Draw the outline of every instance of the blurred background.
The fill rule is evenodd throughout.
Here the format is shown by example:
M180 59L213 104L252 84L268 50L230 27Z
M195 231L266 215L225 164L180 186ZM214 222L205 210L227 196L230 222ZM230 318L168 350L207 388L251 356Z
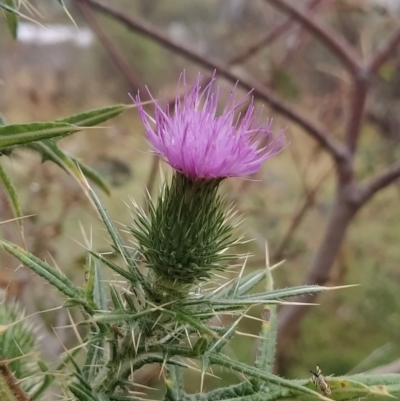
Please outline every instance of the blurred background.
M294 286L310 280L310 271L319 272L315 260L323 245L333 259L324 273L321 285L360 284L353 288L328 292L314 300L318 305L292 316L283 311L287 318L280 329L276 371L288 377L305 378L318 362L326 375L382 369L391 362L390 371L400 372L400 206L400 181L397 175L343 223L339 241L329 249L329 235L338 199L338 162L300 119L310 121L336 143L342 144L349 133L349 121L356 121L352 131L357 137L354 153L354 181L365 182L391 166L398 166L400 155L400 50L393 46L383 62L370 75L365 94L354 95L359 76L313 29L279 5L284 1L242 0L168 0L88 0L64 1L72 20L57 2L30 1L31 9L20 9L46 27L22 19L18 29L18 40L13 40L4 19L0 19L0 112L9 123L51 120L114 103L131 103L128 93L136 94L139 89L144 101L148 99L146 85L155 96L160 92L163 99L173 99L180 73L185 68L189 82L200 73L207 78L216 69L219 86L231 87L237 78L256 89L257 104L265 119L272 118L275 133L286 127L287 147L276 157L266 162L261 172L251 180L231 179L225 182L222 189L245 218L240 230L250 242L238 250L253 255L248 262L247 270L265 267L265 241L268 242L271 263L286 260L274 273L276 287ZM25 236L29 251L57 266L77 283L83 282L84 238L86 232L97 250L109 249L108 240L91 205L76 182L56 165L41 160L39 155L29 151L19 151L3 161L22 199L24 215L34 215L25 220ZM146 185L153 194L160 184L160 173L169 171L150 154L136 110L132 109L96 129L78 133L60 142L62 149L80 159L99 172L112 188L112 196L100 195L114 221L129 225L132 218L128 205L131 197L144 206ZM400 23L400 3L396 0L293 0L287 2L352 50L361 62L371 59L391 37ZM20 299L29 313L52 308L65 302L57 292L22 267L12 257L0 252L0 285L7 297ZM71 348L76 342L73 330L61 328L71 324L68 313L58 310L33 317L41 334L44 354L51 360L63 350L60 342ZM256 339L249 336L236 336L229 352L246 361L251 361L255 355ZM0 224L1 237L17 243L22 243L17 223ZM12 218L12 211L0 186L0 223ZM257 335L261 325L256 319L243 319L241 332ZM143 374L143 383L152 384L159 372L151 369ZM199 389L199 379L190 382L192 392ZM209 379L207 390L219 383L217 379ZM258 318L261 311L256 308L249 313ZM244 95L249 88L239 86ZM226 373L223 380L234 380Z

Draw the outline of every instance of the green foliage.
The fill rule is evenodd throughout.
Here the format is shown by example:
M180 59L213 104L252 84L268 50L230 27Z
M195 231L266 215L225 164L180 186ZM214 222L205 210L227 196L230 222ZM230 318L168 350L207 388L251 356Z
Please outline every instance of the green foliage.
M2 8L4 8L5 12L5 16L9 29L11 33L15 40L17 38L18 16L18 14L14 11L16 11L17 5L15 0L5 0L5 2L2 7L2 5L0 2L0 8ZM8 6L9 8L8 9L4 6Z
M85 164L63 151L58 147L57 142L60 138L67 136L86 127L92 127L100 124L118 115L128 108L129 106L119 104L86 112L71 116L62 120L51 122L9 125L5 122L4 118L0 115L0 156L5 155L10 156L15 149L23 147L37 151L42 157L43 162L48 160L55 163L72 176L82 185L82 173L96 184L106 193L111 194L107 184L97 172ZM0 180L3 184L13 209L16 217L22 217L22 213L19 199L13 184L9 176L0 163Z
M29 321L25 319L25 313L18 304L13 302L7 303L3 301L0 305L0 364L6 366L10 374L14 376L16 380L21 380L21 387L27 394L32 395L43 382L43 377L41 374L43 363L38 357L38 348L36 340L37 336L37 331ZM0 380L0 391L8 393L7 388ZM2 400L14 400L11 395L3 394ZM0 379L3 379L3 370L0 374Z
M275 400L285 398L350 400L371 395L387 395L391 391L398 392L398 375L374 378L356 376L339 378L327 377L332 393L329 397L319 393L310 380L288 380L272 374L276 332L276 318L275 305L284 303L284 298L323 291L327 288L316 286L306 286L274 290L270 270L258 271L243 276L243 270L237 279L212 289L200 288L183 294L169 293L169 302L163 304L158 297L160 293L158 282L152 274L143 275L138 268L136 252L126 245L95 194L89 189L92 198L111 238L114 251L120 255L125 267L117 265L91 249L86 266L86 281L82 289L75 286L62 274L33 255L5 241L1 242L5 249L65 294L69 300L66 305L79 305L85 314L91 315L90 330L86 343L88 350L83 369L71 355L69 359L75 369L68 387L72 395L79 401L136 400L135 396L129 395L130 375L145 365L157 363L163 365L165 378L165 400ZM224 354L223 348L235 334L241 317L253 306L263 304L270 314L262 329L260 350L255 367L237 361ZM239 384L210 392L190 395L184 391L182 371L191 367L187 359L198 360L205 374L214 364L252 378ZM127 280L126 285L118 287L104 281L101 267L97 262L102 262ZM223 311L237 317L228 327L213 327L209 321ZM266 291L254 292L255 287L267 277ZM107 307L111 301L112 308Z
M17 38L18 22L19 18L22 18L38 24L39 23L25 14L20 11L20 5L24 3L14 0L4 0L0 2L0 9L3 9L5 18L7 22L9 30L15 40ZM68 16L74 24L74 21L65 5L64 0L57 0L62 7L64 11ZM27 9L29 8L24 4ZM24 0L28 2L30 0Z
M16 190L11 180L11 179L4 169L0 161L0 181L3 185L5 189L11 204L13 210L16 217L22 217L22 213L20 204ZM21 224L21 220L19 220L20 225Z
M102 123L118 115L129 107L125 105L116 105L114 106L98 109L78 114L58 121L50 122L39 122L23 124L4 125L0 126L0 153L9 154L15 145L26 145L35 142L53 138L59 139L81 130L86 127L92 127Z

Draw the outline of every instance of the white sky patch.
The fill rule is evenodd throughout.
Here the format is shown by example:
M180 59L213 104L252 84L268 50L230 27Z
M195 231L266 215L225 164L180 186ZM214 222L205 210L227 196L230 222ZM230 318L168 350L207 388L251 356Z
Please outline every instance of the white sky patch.
M55 45L63 43L71 42L77 46L82 47L87 47L94 43L95 38L90 29L84 27L77 30L76 27L62 24L47 24L45 28L31 23L21 22L18 26L18 40L23 43L27 43L39 45Z

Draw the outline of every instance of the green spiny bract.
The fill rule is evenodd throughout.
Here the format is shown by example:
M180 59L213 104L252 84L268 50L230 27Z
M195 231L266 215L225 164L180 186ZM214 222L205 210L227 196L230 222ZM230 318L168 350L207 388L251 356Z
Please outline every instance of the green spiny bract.
M10 371L17 380L21 380L20 386L26 393L31 394L38 386L42 381L42 377L37 356L32 354L38 352L37 339L37 330L26 320L24 320L25 314L21 307L15 302L4 303L3 301L0 305L0 326L4 327L0 335L0 362L4 360Z
M179 173L175 173L170 184L166 184L156 202L150 204L148 217L140 210L136 217L134 226L131 230L137 242L141 253L147 266L154 270L158 287L172 288L179 291L180 287L185 288L191 285L210 278L213 271L225 269L225 261L233 257L223 252L236 242L232 237L232 225L228 222L230 215L226 212L222 199L217 193L221 180L193 180Z

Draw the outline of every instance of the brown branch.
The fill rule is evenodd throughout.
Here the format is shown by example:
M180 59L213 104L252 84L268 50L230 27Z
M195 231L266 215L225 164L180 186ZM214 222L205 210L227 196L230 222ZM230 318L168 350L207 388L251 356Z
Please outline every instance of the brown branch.
M368 90L368 86L367 77L359 76L355 77L355 84L353 90L350 107L350 112L345 135L347 148L352 155L355 153L359 136L362 128L364 113L367 98ZM353 178L352 176L350 177L346 177L345 181Z
M238 81L240 86L249 91L254 89L253 93L256 98L261 99L266 102L275 110L293 121L299 125L325 149L339 163L345 162L350 158L345 147L333 137L329 135L327 131L306 117L306 113L298 111L286 104L269 90L248 79L241 78L230 70L225 64L197 52L190 48L180 44L170 39L166 34L150 24L132 15L127 15L126 10L120 10L101 1L97 0L75 0L85 2L94 8L118 20L131 30L138 32L156 41L171 50L186 57L190 60L207 68L213 70L217 70L219 74L223 76L228 80L234 83Z
M392 35L382 47L382 48L377 51L373 56L369 63L368 62L368 67L370 71L377 72L382 65L387 61L396 49L400 42L400 27L399 25Z
M393 183L395 180L400 178L400 161L383 170L374 177L367 182L359 186L359 192L360 194L358 198L359 205L361 206L366 203L369 199L382 189Z
M104 31L98 22L97 22L92 10L88 5L81 1L75 0L75 4L80 11L88 26L95 34L110 56L114 63L131 86L134 92L140 91L141 97L143 101L149 100L150 98L145 87L141 82L116 46Z
M274 254L272 259L275 261L278 261L284 258L285 250L289 245L297 229L305 217L307 213L310 209L315 204L316 196L318 192L325 180L331 172L331 169L324 174L317 183L312 189L307 191L304 202L298 211L294 215L291 221L290 225L277 250Z
M307 284L313 284L324 285L330 280L330 273L337 255L345 238L347 228L358 210L375 194L380 190L391 184L395 180L400 178L400 161L384 170L366 183L361 185L354 183L347 187L340 189L321 243L318 249L316 256L304 282ZM288 307L283 307L279 315L279 341L276 355L279 362L287 342L293 337L300 323L310 309L310 306L292 306ZM293 300L310 303L315 301L317 295L310 295Z
M315 38L323 42L343 63L351 73L353 75L357 75L362 67L362 63L360 57L346 41L338 36L327 28L322 26L310 17L304 12L295 7L290 3L284 0L266 0L267 3L271 3L278 8L290 15L315 35Z
M304 281L305 284L313 284L324 285L330 280L330 273L336 257L345 238L347 228L358 209L354 206L348 204L345 194L342 193L338 196L332 210L331 215L320 244L316 255ZM312 305L296 305L292 306L284 306L279 313L278 332L277 363L280 364L288 342L293 338L298 329L299 325L310 309ZM314 294L298 297L292 300L304 303L314 303L317 297L315 293Z
M247 48L246 50L230 59L228 63L229 65L233 65L238 64L243 62L255 54L263 48L268 46L282 36L290 31L295 23L294 19L288 19L278 26L271 32L267 34L257 42ZM310 12L316 8L321 2L321 0L312 0L307 4L306 9Z

